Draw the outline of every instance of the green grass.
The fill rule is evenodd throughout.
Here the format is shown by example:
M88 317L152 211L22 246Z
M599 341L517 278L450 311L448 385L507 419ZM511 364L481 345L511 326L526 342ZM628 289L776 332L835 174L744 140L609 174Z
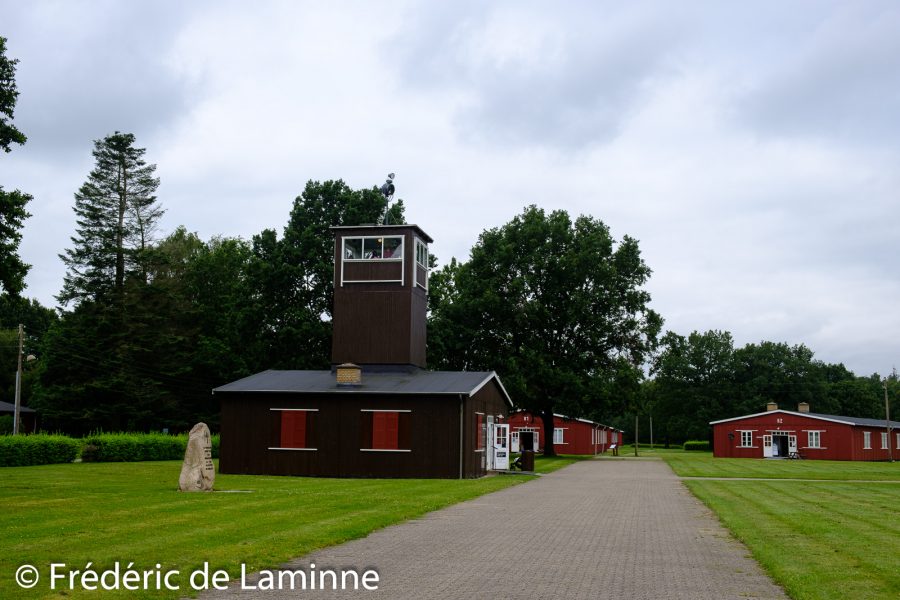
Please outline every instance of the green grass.
M727 477L823 479L830 480L872 480L877 481L900 480L900 463L849 461L747 459L739 458L714 458L710 452L658 451L655 454L663 458L678 475L684 477ZM640 451L647 456L653 455L648 451Z
M753 556L775 580L796 600L900 599L900 485L887 483L867 483L764 481L729 481L693 480L684 482L690 490L713 510L736 537L748 546Z
M579 461L592 459L592 456L574 455L560 455L553 457L546 457L538 454L535 458L535 472L543 474L552 472L559 469Z
M3 468L0 472L0 529L0 598L52 597L48 582L50 562L66 563L70 569L83 569L89 561L97 571L110 568L115 561L150 570L159 562L163 570L174 569L181 571L180 592L143 594L147 597L178 597L191 594L187 575L208 560L212 569L223 569L238 577L241 563L246 564L248 572L274 566L317 549L364 536L374 530L462 501L532 479L528 477L491 477L475 480L436 480L326 479L283 477L216 475L216 490L246 490L250 493L187 494L176 491L181 461L166 462L77 464ZM13 574L22 563L38 566L42 580L32 591L20 590L13 581ZM142 596L133 592L101 592L104 597ZM564 466L560 460L540 464L548 470ZM75 591L64 595L81 597L92 593Z
M773 578L795 599L892 599L900 597L900 483L900 464L838 461L804 461L714 458L711 453L659 449L653 451L641 450L641 456L663 458L679 476L727 478L722 480L686 480L685 485L717 514L724 525L749 548L753 556ZM735 478L829 480L825 481L749 481ZM855 483L850 480L876 481L880 483Z

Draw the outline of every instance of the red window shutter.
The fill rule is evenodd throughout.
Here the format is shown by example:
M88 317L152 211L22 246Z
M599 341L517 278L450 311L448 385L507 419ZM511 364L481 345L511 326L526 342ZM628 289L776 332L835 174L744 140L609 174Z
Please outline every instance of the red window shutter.
M306 411L281 411L281 448L306 448Z
M374 412L372 422L373 422L372 449L398 449L399 425L398 413L394 412Z
M481 414L476 414L476 429L475 433L476 441L475 447L477 451L484 447L483 440L483 422L484 416Z

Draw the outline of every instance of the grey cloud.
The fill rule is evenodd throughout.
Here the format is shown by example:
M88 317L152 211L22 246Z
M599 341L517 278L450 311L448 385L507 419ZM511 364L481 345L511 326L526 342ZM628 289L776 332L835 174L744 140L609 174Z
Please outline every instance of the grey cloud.
M414 25L415 35L390 49L398 55L402 76L407 84L455 91L468 99L452 118L460 138L502 145L527 144L577 150L593 143L604 143L616 137L631 111L639 107L647 92L648 82L668 72L670 53L677 47L684 28L681 19L663 10L616 13L606 7L588 4L551 14L546 20L565 33L542 53L500 61L475 60L466 49L491 44L489 22L515 19L506 6L494 7L494 11L442 12ZM533 23L538 30L543 22L538 18Z
M894 3L880 6L869 5L868 10L851 13L839 12L820 22L812 34L785 41L782 63L765 76L740 102L738 114L755 129L766 134L844 139L853 142L896 144L900 130L900 76L900 9Z
M88 5L69 3L55 5L19 3L3 7L10 19L5 34L9 39L10 55L19 58L17 77L20 94L15 121L29 138L28 148L47 156L61 157L74 150L89 150L91 141L118 130L135 132L140 138L166 125L186 108L187 88L165 65L167 48L183 23L185 10L177 2L158 3L110 3L101 10L88 10ZM51 7L64 13L57 21L49 19ZM20 30L29 32L27 36L18 34Z

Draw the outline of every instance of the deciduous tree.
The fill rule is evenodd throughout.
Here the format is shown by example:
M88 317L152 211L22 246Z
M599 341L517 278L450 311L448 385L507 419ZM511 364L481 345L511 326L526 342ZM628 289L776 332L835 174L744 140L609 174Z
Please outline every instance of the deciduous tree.
M517 405L543 415L545 441L553 440L552 415L556 410L580 417L611 398L603 398L625 372L634 375L654 344L663 320L649 307L650 295L643 287L651 271L641 258L637 241L627 236L617 243L605 223L583 215L573 221L564 210L547 213L533 205L503 227L482 232L468 262L450 265L432 275L429 361L443 368L497 370ZM544 443L545 453L553 455L553 444Z

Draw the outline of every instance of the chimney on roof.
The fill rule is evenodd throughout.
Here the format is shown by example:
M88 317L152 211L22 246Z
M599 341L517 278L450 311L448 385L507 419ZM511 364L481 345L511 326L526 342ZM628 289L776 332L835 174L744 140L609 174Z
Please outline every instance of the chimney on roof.
M778 407L777 403L773 402L768 402L766 406L766 410L769 411L774 411L778 409Z
M809 403L805 402L800 402L798 405L798 412L803 413L809 413Z
M361 384L361 369L358 365L351 363L344 363L336 366L336 381L338 387L359 387Z

